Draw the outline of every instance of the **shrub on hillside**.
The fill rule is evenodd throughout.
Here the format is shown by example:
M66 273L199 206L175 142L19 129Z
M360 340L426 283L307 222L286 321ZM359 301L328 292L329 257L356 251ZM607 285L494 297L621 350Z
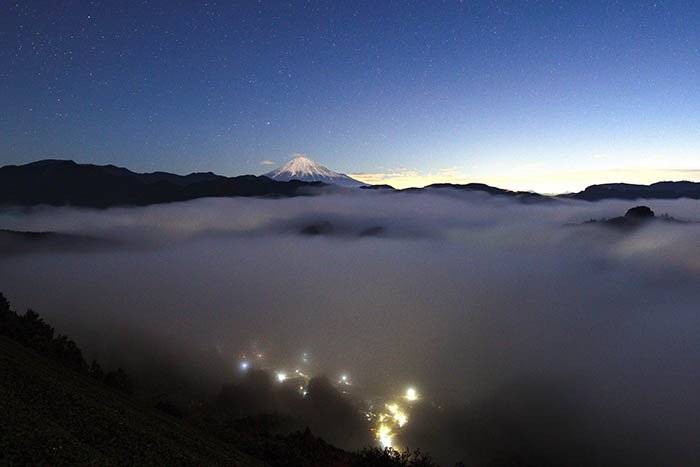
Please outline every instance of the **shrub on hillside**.
M66 336L61 334L56 335L53 327L46 323L38 313L30 309L22 316L12 310L9 302L4 295L0 292L0 334L8 337L24 345L40 352L75 370L93 377L129 395L133 392L133 382L121 368L105 374L99 364L94 360L89 366L83 356L81 349L70 339Z

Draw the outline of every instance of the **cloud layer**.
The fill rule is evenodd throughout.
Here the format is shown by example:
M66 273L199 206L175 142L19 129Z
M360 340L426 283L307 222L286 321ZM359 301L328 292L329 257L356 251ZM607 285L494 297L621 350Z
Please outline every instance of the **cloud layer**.
M620 215L633 204L622 202L523 205L480 194L440 195L362 192L280 200L212 199L134 209L84 210L48 208L0 212L0 228L19 230L49 230L118 240L119 246L94 252L57 252L5 257L0 263L0 285L17 309L32 306L101 359L147 369L166 363L196 384L210 383L211 391L234 374L238 354L254 344L279 366L291 365L301 352L310 352L316 372L334 378L342 371L352 375L357 393L368 399L394 394L411 383L424 395L400 440L403 445L418 446L445 462L459 460L486 465L508 461L549 465L687 465L700 457L695 439L700 435L699 317L700 228L696 225L658 225L623 234L596 226L571 226L589 219ZM696 201L647 202L655 211L686 219L700 219ZM305 225L327 221L340 235L300 235ZM381 235L360 237L357 232L381 225Z

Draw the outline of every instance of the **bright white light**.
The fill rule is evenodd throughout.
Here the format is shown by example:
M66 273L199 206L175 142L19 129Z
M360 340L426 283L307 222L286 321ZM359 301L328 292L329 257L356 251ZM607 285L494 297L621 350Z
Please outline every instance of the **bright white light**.
M406 389L405 395L405 399L409 401L416 401L418 398L418 394L415 388L410 387Z
M389 448L393 447L393 434L390 427L382 423L378 428L376 434L378 440L383 448Z
M342 375L341 375L340 379L342 383L347 384L348 382L348 376L344 374Z
M246 371L249 369L250 365L248 361L242 361L240 364L240 370L242 371Z
M282 372L280 371L276 373L276 375L278 382L282 383L283 382L287 379L287 376L285 372Z
M408 419L407 414L398 406L400 405L393 403L395 404L389 404L386 406L390 413L391 413L392 417L396 423L399 427L403 427L407 423Z

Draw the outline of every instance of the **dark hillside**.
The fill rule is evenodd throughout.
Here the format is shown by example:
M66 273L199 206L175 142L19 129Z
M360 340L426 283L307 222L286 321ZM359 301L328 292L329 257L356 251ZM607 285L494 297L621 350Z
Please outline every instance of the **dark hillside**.
M133 382L124 370L104 371L96 361L86 362L80 348L67 336L59 334L32 309L21 315L12 310L4 295L0 295L0 465L24 466L48 465L200 465L306 467L385 465L389 467L434 467L429 458L421 454L369 448L355 453L344 451L311 434L309 428L282 433L276 427L285 418L272 413L262 413L254 417L233 417L216 404L193 400L181 406L168 402L167 397L153 406L133 397Z
M95 379L67 368L54 360L5 337L0 336L0 435L0 465L218 465L255 466L263 464L219 441L183 425L169 416L147 409Z

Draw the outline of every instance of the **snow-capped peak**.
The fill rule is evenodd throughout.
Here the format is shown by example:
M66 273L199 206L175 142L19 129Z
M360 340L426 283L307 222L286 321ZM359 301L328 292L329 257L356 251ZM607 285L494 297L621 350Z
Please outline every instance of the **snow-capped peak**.
M308 182L321 182L331 184L346 186L361 186L365 184L346 175L335 172L321 165L309 158L303 155L298 155L280 167L263 175L278 181L283 181L298 180Z
M329 176L331 177L339 175L339 174L319 164L306 156L298 155L274 171L275 174L287 173L292 176L297 176L301 177L308 176Z

